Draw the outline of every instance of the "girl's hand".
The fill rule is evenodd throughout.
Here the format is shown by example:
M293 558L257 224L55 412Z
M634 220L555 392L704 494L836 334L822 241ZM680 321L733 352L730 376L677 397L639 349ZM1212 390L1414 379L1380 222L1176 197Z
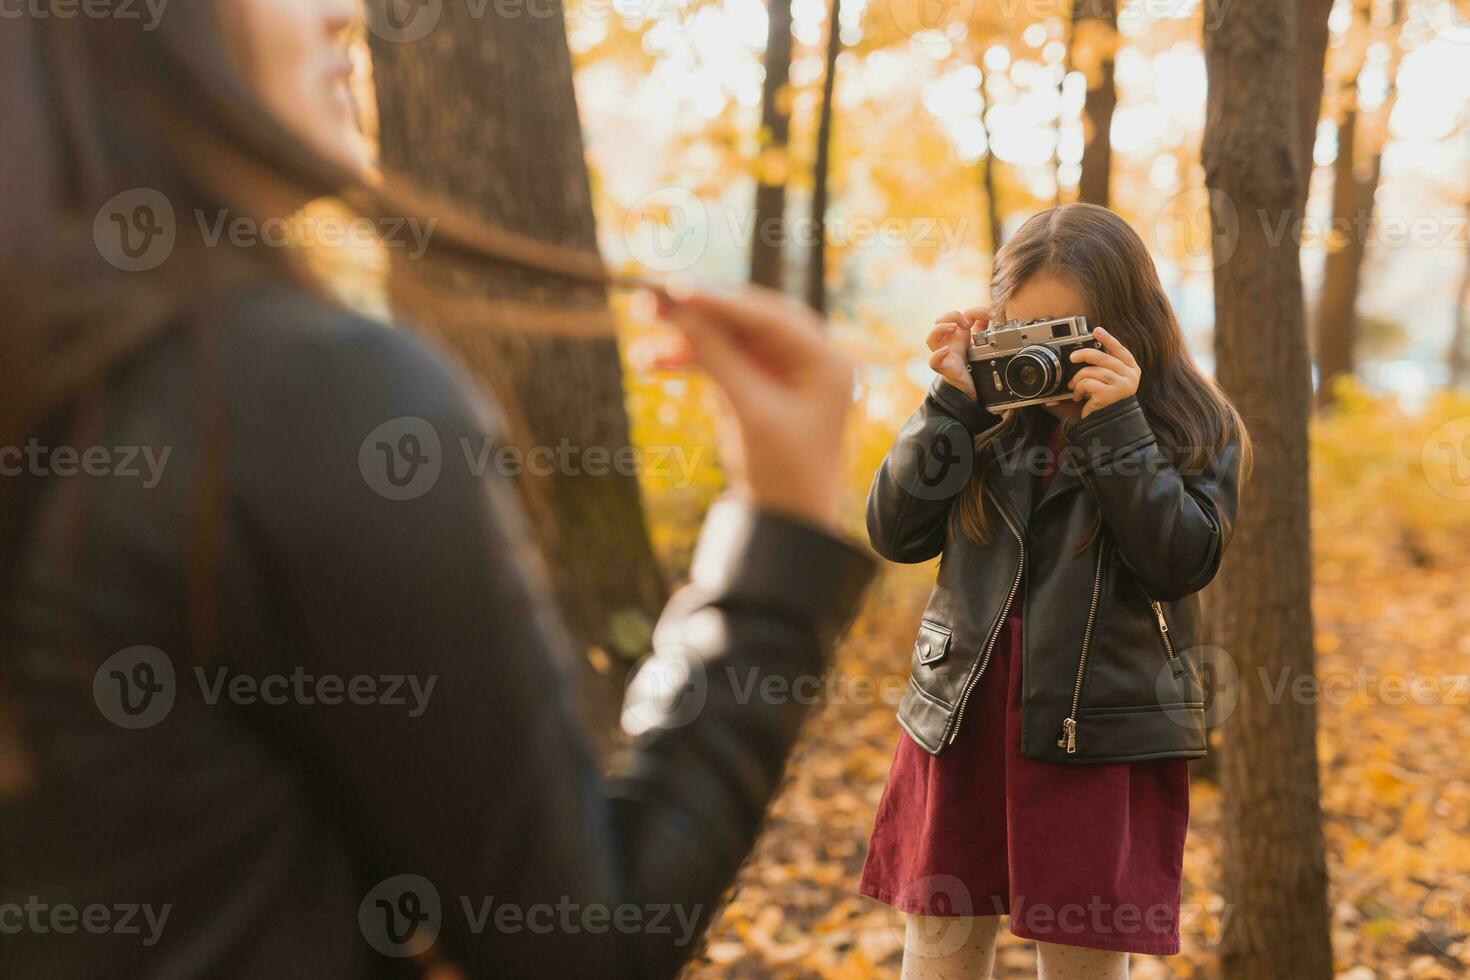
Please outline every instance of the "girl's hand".
M974 401L977 397L968 365L968 349L970 345L970 331L972 327L986 328L992 317L988 309L976 307L965 311L950 311L940 315L927 339L927 345L930 351L929 366L952 386L957 388Z
M853 400L854 362L826 340L823 320L807 306L778 293L757 288L712 292L673 288L657 297L659 316L681 332L679 344L656 359L659 367L681 367L693 364L703 368L720 388L736 427L723 463L732 488L748 493L758 505L835 531L842 478L841 453L847 416Z
M1069 384L1075 401L1085 401L1081 414L1084 419L1093 412L1137 394L1142 371L1134 357L1110 332L1096 327L1092 333L1103 345L1103 350L1084 348L1072 352L1070 357L1073 362L1089 364L1075 375Z

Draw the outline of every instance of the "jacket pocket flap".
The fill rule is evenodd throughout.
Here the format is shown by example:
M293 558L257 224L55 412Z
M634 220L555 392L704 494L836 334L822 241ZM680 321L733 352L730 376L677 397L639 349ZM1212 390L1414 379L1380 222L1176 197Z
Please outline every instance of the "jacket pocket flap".
M915 646L915 656L919 664L932 664L945 656L948 650L951 638L951 631L935 623L924 621L921 624Z

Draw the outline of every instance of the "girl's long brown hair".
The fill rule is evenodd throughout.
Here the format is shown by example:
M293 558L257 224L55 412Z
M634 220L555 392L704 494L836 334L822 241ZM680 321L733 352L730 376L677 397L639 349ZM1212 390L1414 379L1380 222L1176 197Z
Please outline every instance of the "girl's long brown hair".
M1053 207L1030 218L998 253L991 283L991 308L1001 318L1009 301L1021 285L1040 273L1064 279L1086 299L1086 311L1054 311L1057 316L1085 312L1090 324L1107 329L1136 357L1142 372L1137 398L1160 444L1175 466L1186 472L1204 470L1226 451L1239 452L1242 473L1249 471L1250 439L1238 414L1215 383L1196 367L1145 243L1121 217L1100 206L1078 203ZM954 517L965 536L981 544L989 542L993 524L985 508L988 462L996 448L1030 438L1039 430L1044 409L1030 408L1005 412L1000 423L975 438L977 469L957 501ZM1087 548L1100 529L1100 520L1081 547Z

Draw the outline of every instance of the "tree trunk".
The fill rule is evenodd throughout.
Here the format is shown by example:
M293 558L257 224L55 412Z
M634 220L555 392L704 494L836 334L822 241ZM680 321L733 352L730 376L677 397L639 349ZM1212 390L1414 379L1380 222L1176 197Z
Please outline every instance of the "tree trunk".
M1078 201L1108 206L1111 168L1111 124L1117 101L1115 82L1115 50L1117 42L1117 0L1077 0L1073 9L1069 61L1073 67L1084 72L1088 83L1083 111L1085 143L1078 192Z
M1304 214L1314 168L1314 152L1324 90L1326 53L1330 36L1328 20L1334 0L1298 0L1297 81L1297 93L1300 105L1298 150L1303 176L1296 205L1298 212Z
M1470 247L1467 247L1463 273L1457 293L1453 332L1448 355L1449 387L1453 389L1464 383L1470 373ZM1470 202L1466 202L1465 221L1470 227Z
M1396 98L1396 76L1402 49L1398 36L1393 37L1392 54L1387 64L1388 90L1382 104L1367 118L1360 113L1356 104L1349 106L1339 127L1338 156L1334 169L1333 220L1328 235L1321 300L1313 333L1319 380L1318 403L1324 407L1333 403L1336 379L1354 375L1359 328L1356 305L1361 283L1361 272L1372 223L1390 117ZM1403 0L1398 0L1389 6L1388 33L1394 34L1401 29L1405 11ZM1372 125L1368 127L1366 152L1363 125L1377 119L1379 140ZM1365 169L1357 164L1365 156L1369 161ZM1352 95L1355 103L1357 82L1354 78Z
M1359 176L1355 162L1358 116L1357 110L1348 109L1338 129L1338 158L1334 165L1333 216L1325 241L1324 273L1314 330L1315 354L1319 380L1318 405L1326 407L1334 402L1333 387L1339 378L1352 376L1355 370L1355 355L1358 333L1356 304L1382 156L1375 153L1369 175Z
M1251 429L1257 448L1255 475L1242 496L1234 540L1215 587L1216 637L1238 670L1238 703L1222 730L1221 774L1225 901L1232 912L1222 937L1222 973L1233 980L1327 980L1333 975L1316 748L1316 707L1307 699L1271 699L1265 680L1314 675L1309 524L1307 427L1312 403L1297 240L1271 241L1270 230L1280 218L1298 220L1308 166L1302 158L1302 125L1281 125L1306 111L1298 91L1297 57L1321 58L1299 46L1298 4L1272 0L1237 0L1218 28L1204 33L1209 95L1202 154L1208 188L1239 215L1238 236L1215 236L1216 373Z
M761 154L757 167L757 184L751 253L750 282L776 289L781 288L784 276L785 211L790 117L787 90L793 48L791 0L768 0L768 35L764 61L765 78L763 87L762 124L759 143Z
M806 298L809 305L818 312L825 314L827 305L825 220L828 202L831 133L834 110L834 96L837 60L841 50L840 25L841 0L832 0L829 18L823 89L817 136L813 178L814 182L811 204L811 215L814 238L807 271Z
M552 4L553 17L494 18L473 17L469 5L445 3L437 26L422 39L402 44L384 38L392 36L391 23L382 19L393 0L371 0L373 25L391 25L371 35L384 167L479 211L489 222L564 246L596 251L594 216L560 4ZM526 469L553 470L526 477L520 482L537 520L537 530L578 652L595 645L613 653L607 680L591 681L592 671L582 670L592 720L604 731L614 718L626 667L647 649L648 630L664 599L663 581L648 538L637 478L625 461L633 456L616 341L469 330L430 308L421 325L437 335L491 388L510 419L515 440L541 455L525 457ZM473 266L431 253L414 268L419 281L430 280L445 295L583 310L589 318L610 317L606 297L599 289L576 289L504 268ZM407 260L399 249L390 286L396 302L408 296Z
M989 84L989 68L982 68L981 85L982 107L980 121L986 144L986 153L981 162L981 178L992 259L1003 245L1003 226L992 136L987 117L992 107Z

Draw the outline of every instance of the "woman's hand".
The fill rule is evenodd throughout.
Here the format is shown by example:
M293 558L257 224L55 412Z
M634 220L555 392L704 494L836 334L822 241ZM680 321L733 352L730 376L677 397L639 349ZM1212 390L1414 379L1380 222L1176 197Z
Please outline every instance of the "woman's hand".
M976 307L965 311L949 311L939 316L927 339L927 345L930 351L929 366L952 386L957 388L974 401L977 397L968 365L968 354L971 327L983 329L990 323L990 310Z
M1084 348L1073 351L1069 358L1075 363L1086 363L1090 365L1078 371L1069 384L1075 401L1085 401L1081 414L1084 419L1093 412L1137 394L1142 371L1132 353L1107 331L1096 327L1092 333L1103 345L1103 350Z
M738 429L734 457L722 460L733 488L747 491L759 506L835 530L842 480L841 455L844 430L853 395L854 362L825 340L823 319L805 305L775 292L756 288L712 292L673 288L657 296L659 316L681 332L680 342L656 358L658 367L682 367L693 363L706 370L721 389Z

